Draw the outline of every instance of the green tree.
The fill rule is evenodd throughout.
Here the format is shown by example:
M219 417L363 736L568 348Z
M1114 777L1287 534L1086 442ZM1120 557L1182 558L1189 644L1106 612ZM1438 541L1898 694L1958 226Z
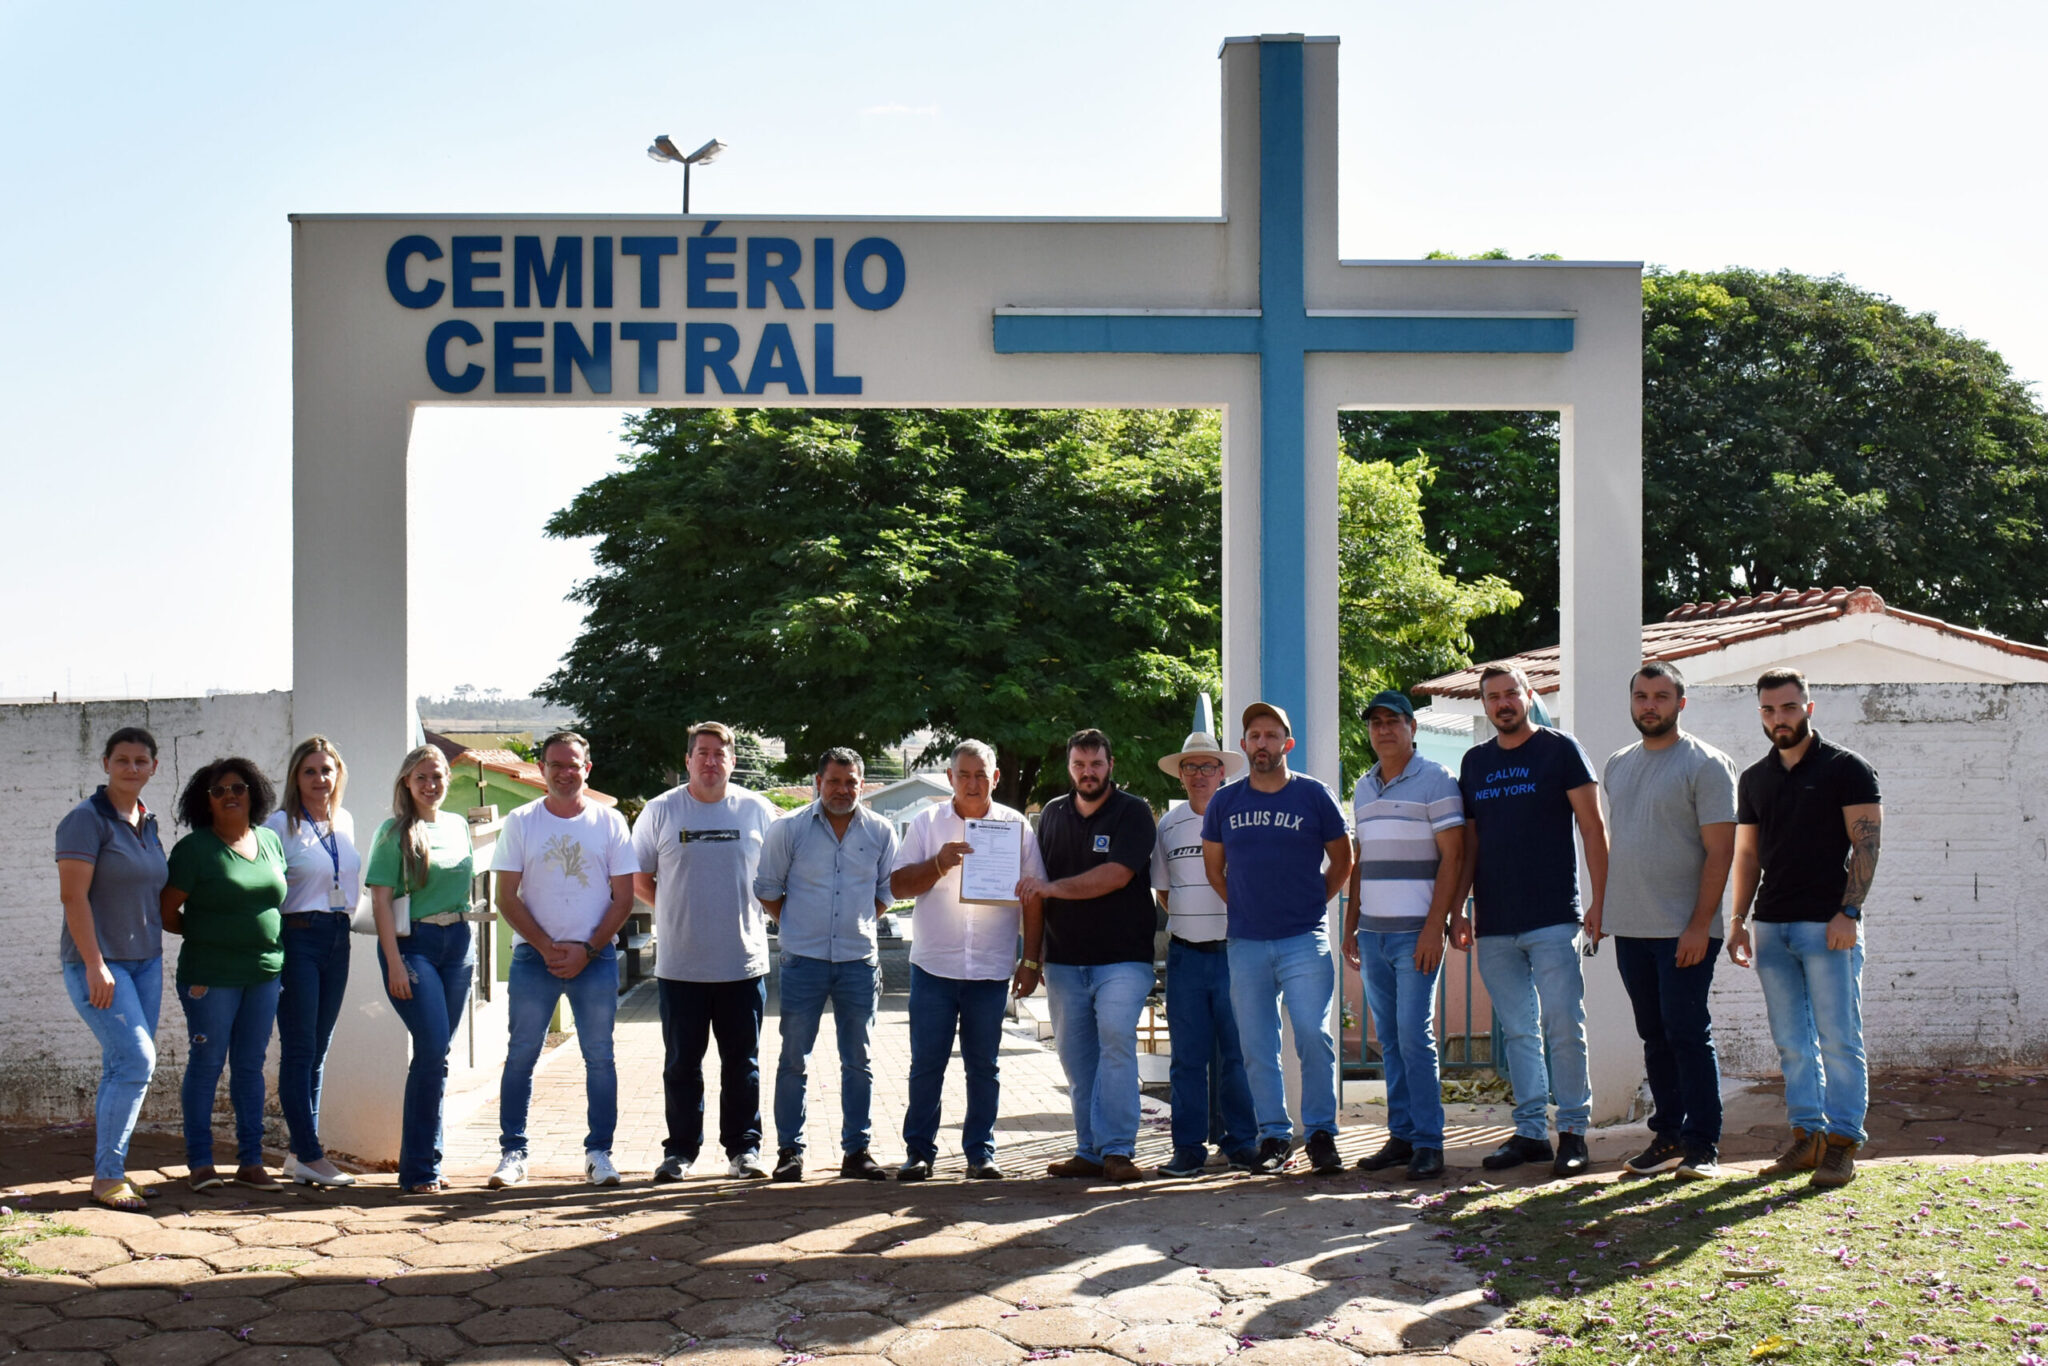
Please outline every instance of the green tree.
M1732 269L1706 273L1653 271L1644 279L1644 604L1651 618L1681 603L1783 588L1869 584L1895 605L2034 640L2048 638L2048 566L2035 551L2048 511L2048 429L2039 404L1991 348L1840 280ZM1522 593L1521 609L1474 623L1475 655L1487 659L1558 641L1557 418L1553 413L1345 413L1344 449L1357 459L1428 458L1437 478L1423 492L1429 545L1461 581L1497 573Z
M1006 801L1063 789L1062 741L1076 727L1100 725L1126 756L1118 776L1147 796L1166 796L1163 776L1136 757L1178 744L1191 696L1220 682L1218 422L1211 412L806 411L654 411L629 420L625 467L595 482L547 524L554 537L596 537L597 574L575 591L587 608L585 627L543 695L574 707L603 739L609 769L623 787L651 790L683 765L678 740L689 721L711 716L785 741L792 773L836 743L872 754L925 725L937 732L936 751L970 735L997 745Z

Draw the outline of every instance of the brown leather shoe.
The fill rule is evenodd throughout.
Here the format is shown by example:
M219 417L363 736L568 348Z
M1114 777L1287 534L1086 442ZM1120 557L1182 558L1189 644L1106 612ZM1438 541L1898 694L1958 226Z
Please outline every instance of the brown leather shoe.
M1817 1187L1835 1187L1844 1186L1854 1179L1855 1171L1854 1157L1860 1147L1857 1143L1843 1136L1829 1134L1824 1137L1823 1151L1810 1179L1810 1185Z
M1047 1170L1048 1175L1061 1178L1078 1179L1090 1179L1103 1177L1105 1168L1100 1164L1082 1158L1077 1155L1048 1165Z
M1820 1163L1824 1135L1795 1126L1787 1146L1775 1160L1760 1171L1762 1176L1779 1176L1815 1169Z
M1101 1170L1103 1179L1112 1183L1123 1184L1147 1179L1145 1173L1128 1156L1113 1154L1105 1157Z

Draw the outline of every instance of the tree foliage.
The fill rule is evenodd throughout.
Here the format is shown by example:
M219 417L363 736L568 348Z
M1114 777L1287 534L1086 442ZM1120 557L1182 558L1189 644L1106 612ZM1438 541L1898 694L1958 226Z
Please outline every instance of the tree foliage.
M1364 715L1366 702L1381 688L1406 689L1423 679L1470 664L1471 622L1516 608L1521 598L1503 579L1488 574L1466 584L1445 570L1438 556L1426 543L1422 510L1424 491L1435 474L1425 460L1415 459L1397 465L1384 461L1345 460L1339 470L1339 591L1341 756L1347 775L1362 774L1372 762Z
M1080 726L1101 726L1120 748L1119 778L1143 793L1165 796L1163 775L1139 757L1177 748L1195 692L1219 688L1219 442L1213 413L659 409L629 420L625 466L588 487L547 525L554 537L596 537L597 575L575 590L587 609L583 631L543 693L572 706L604 737L608 767L624 785L651 791L682 766L681 737L689 722L711 716L785 741L791 773L806 773L821 750L842 743L869 755L928 725L939 753L969 735L997 745L1005 801L1064 787L1063 739Z
M2048 564L2035 552L2048 511L2048 428L2038 404L1993 349L1841 280L1731 269L1706 273L1652 271L1644 281L1644 605L1652 618L1681 603L1785 588L1869 584L1895 605L2034 640L2048 638ZM1437 476L1423 491L1429 543L1458 579L1498 573L1523 594L1521 610L1474 624L1475 653L1485 659L1557 641L1557 418L1555 413L1345 413L1345 450L1356 458L1428 458Z

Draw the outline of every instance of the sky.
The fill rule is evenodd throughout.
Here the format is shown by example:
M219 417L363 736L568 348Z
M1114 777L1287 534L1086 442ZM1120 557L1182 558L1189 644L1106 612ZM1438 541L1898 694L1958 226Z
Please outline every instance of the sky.
M693 209L736 213L1207 216L1219 201L1218 41L1228 35L1297 31L1341 36L1340 251L1348 258L1484 251L1837 275L1989 343L2027 380L2048 380L2048 277L2036 265L2048 188L2039 173L2048 7L2018 4L1768 3L1148 3L691 5L199 5L0 2L0 262L0 466L7 488L0 548L0 697L165 696L291 686L291 612L289 212L675 212L681 174L643 155L657 132L689 148L715 135L732 149L693 176ZM590 568L587 546L543 537L545 518L619 459L619 412L427 409L413 427L414 496L443 511L415 558L413 678L419 692L471 685L523 695L547 677L581 621L565 594Z

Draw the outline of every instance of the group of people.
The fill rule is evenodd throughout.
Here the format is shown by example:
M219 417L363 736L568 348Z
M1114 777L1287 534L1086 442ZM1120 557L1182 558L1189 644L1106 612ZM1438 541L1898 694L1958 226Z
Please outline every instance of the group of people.
M141 793L158 769L158 741L143 727L122 727L107 738L101 759L107 782L63 816L54 835L63 917L59 949L68 993L101 1049L92 1198L116 1210L141 1211L154 1191L127 1179L127 1151L156 1063L164 932L182 937L174 986L188 1029L181 1100L188 1185L198 1191L234 1184L266 1192L282 1189L264 1159L265 1058L274 1028L279 1040L278 1098L290 1139L282 1180L341 1187L355 1180L326 1157L318 1135L324 1061L348 984L352 920L367 884L387 993L413 1038L404 1101L400 1180L410 1190L439 1190L440 1117L449 1043L467 997L474 961L468 917L473 866L469 825L461 814L441 811L450 772L440 750L424 745L405 756L394 784L391 816L379 826L364 857L344 802L348 770L336 747L317 734L296 745L284 766L281 795L256 764L240 756L221 757L194 772L176 801L175 820L189 831L170 847ZM215 1089L227 1071L238 1165L228 1174L214 1164Z
M1864 760L1814 733L1804 677L1774 669L1756 687L1771 752L1744 771L1681 726L1685 681L1672 665L1652 660L1630 678L1630 715L1642 739L1609 758L1604 786L1575 738L1530 720L1535 693L1518 668L1489 665L1480 683L1493 738L1466 751L1458 776L1417 751L1413 705L1385 690L1367 708L1375 765L1358 781L1348 814L1327 784L1290 769L1291 719L1265 701L1244 709L1239 753L1198 731L1157 762L1187 793L1162 819L1117 783L1110 737L1084 728L1066 742L1069 788L1031 821L991 796L1001 777L989 745L962 741L945 769L952 796L895 827L861 803L863 761L846 748L819 757L811 803L790 814L734 783L732 730L704 721L687 734L687 781L648 802L633 825L589 794L589 742L561 731L538 747L547 796L508 815L493 858L497 909L515 930L495 1188L526 1181L532 1072L557 1006L568 999L586 1072L585 1177L614 1185L616 943L637 899L654 906L666 1132L655 1182L689 1176L706 1143L706 1053L718 1048L717 1142L732 1178L803 1179L809 1059L829 1003L839 1056L840 1177L886 1180L873 1154L871 1042L881 989L877 919L898 899L914 901L909 1002L911 1061L898 1181L929 1180L938 1157L942 1083L957 1047L967 1088L960 1140L969 1179L1003 1179L995 1148L1000 1042L1009 999L1046 988L1073 1111L1074 1152L1047 1167L1053 1177L1138 1181L1138 1021L1154 988L1157 912L1166 912L1172 1154L1159 1175L1286 1171L1300 1146L1313 1173L1338 1172L1337 953L1360 971L1386 1074L1388 1140L1356 1165L1430 1180L1445 1170L1435 1006L1447 946L1475 953L1504 1045L1516 1133L1482 1161L1492 1171L1544 1161L1560 1176L1585 1171L1590 1110L1582 963L1610 936L1644 1049L1653 1141L1625 1164L1632 1172L1716 1175L1722 1114L1708 994L1719 953L1759 973L1785 1081L1791 1140L1767 1172L1809 1171L1820 1186L1851 1180L1868 1098L1861 1034L1862 906L1874 875L1883 818L1876 776ZM347 980L349 914L368 885L388 996L412 1034L398 1180L410 1192L440 1190L440 1127L447 1049L474 971L469 824L441 808L449 769L432 746L408 754L366 860L341 803L347 770L330 743L312 736L286 764L283 802L247 760L224 758L194 774L178 804L188 834L167 855L140 792L156 768L154 739L131 727L106 742L106 783L57 829L66 982L104 1049L93 1196L138 1209L147 1195L125 1179L125 1149L153 1067L163 930L185 936L176 984L191 1038L183 1094L190 1183L277 1187L261 1158L262 1059L275 1020L291 1181L346 1185L317 1139L322 1062ZM1018 877L1009 897L965 896L962 868L988 822L1017 823ZM774 1158L764 1162L759 1040L767 1003L771 921L779 947L780 1047L773 1088ZM240 1166L225 1179L212 1164L212 1099L223 1065L229 1069ZM1300 1076L1298 1115L1286 1105L1282 1019L1291 1027ZM1340 949L1332 952L1325 909L1348 886Z

